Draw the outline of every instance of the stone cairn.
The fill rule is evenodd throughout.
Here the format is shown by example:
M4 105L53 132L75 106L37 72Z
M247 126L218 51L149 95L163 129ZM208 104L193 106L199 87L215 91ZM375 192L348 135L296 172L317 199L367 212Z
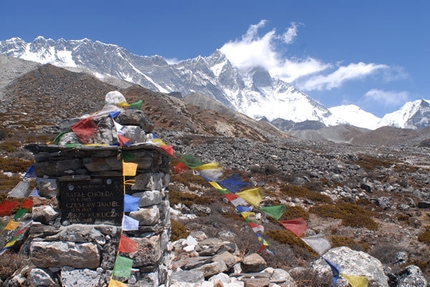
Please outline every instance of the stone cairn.
M29 234L28 247L33 267L29 277L33 286L107 286L110 281L123 282L129 286L169 286L169 253L167 247L170 239L169 194L167 188L169 181L169 167L170 155L162 149L152 143L144 142L125 146L91 146L79 145L72 147L61 145L44 145L32 144L25 147L34 154L35 163L34 168L37 189L39 197L35 197L32 217L33 221ZM132 260L132 269L128 278L115 275L116 261L117 256L125 257ZM135 176L124 176L123 170L125 154L137 167ZM138 247L124 254L118 248L124 236L132 240ZM137 210L129 211L125 210L125 194L130 195L139 202ZM129 218L138 223L138 228L126 229L124 219ZM137 124L142 123L141 110L134 113L138 115ZM128 116L128 124L132 122Z

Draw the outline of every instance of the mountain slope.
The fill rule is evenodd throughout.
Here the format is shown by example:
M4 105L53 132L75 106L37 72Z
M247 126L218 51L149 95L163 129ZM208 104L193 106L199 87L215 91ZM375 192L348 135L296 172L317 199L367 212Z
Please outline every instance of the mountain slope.
M424 99L408 102L404 105L398 110L392 113L386 114L381 120L378 124L378 126L393 126L395 127L412 129L421 128L428 126L430 122L430 101Z

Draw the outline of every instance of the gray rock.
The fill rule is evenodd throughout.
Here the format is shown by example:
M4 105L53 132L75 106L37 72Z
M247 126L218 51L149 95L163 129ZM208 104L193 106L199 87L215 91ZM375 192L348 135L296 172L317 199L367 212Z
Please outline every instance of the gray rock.
M267 263L266 262L260 255L256 253L252 253L252 254L245 256L242 261L241 268L242 266L242 271L247 273L252 272L259 272L263 270L267 267Z
M65 287L88 286L99 286L99 283L101 275L99 272L93 270L87 269L74 269L70 270L70 268L61 268L61 276L62 286Z
M30 282L35 286L46 286L53 287L60 286L58 280L52 272L46 269L37 268L33 268L30 272Z
M141 208L137 211L130 212L130 217L131 217L139 221L139 225L152 226L156 225L158 222L160 218L160 214L159 210L157 206L153 206L149 208Z
M212 276L216 274L221 273L228 270L228 268L224 261L216 261L218 262L214 262L206 264L205 264L195 269L195 270L203 272L205 278Z
M42 206L34 207L32 213L32 217L34 221L37 221L46 224L54 220L59 216L59 212L55 211L52 207L48 205L46 205Z
M162 200L162 196L161 191L155 190L147 190L149 191L133 193L133 195L132 196L140 198L139 203L138 202L139 207L146 207L154 205L160 204Z
M43 241L45 242L37 241L32 241L30 248L30 253L32 262L36 267L43 268L56 267L71 266L77 268L89 268L96 269L100 264L100 260L101 256L96 244L90 243L81 243L54 241L53 242Z
M162 250L160 249L161 243L161 239L159 235L155 235L148 238L143 238L135 237L131 239L138 243L138 250L127 255L129 258L133 259L133 267L140 267L149 265L154 266L158 265L162 255Z
M36 186L39 195L45 197L50 198L58 196L60 192L58 184L56 179L48 178L42 178L38 177L37 179L36 177Z
M369 286L388 287L388 278L385 274L381 262L377 259L364 252L352 250L348 247L340 247L331 249L324 254L324 258L337 265L343 273L350 275L358 275L365 276L368 280ZM313 263L312 268L319 273L326 273L331 274L331 270L327 263L321 258Z
M176 271L172 273L171 278L171 286L183 286L185 285L180 285L178 284L185 283L189 283L191 284L187 286L194 286L198 287L203 281L204 283L204 273L201 271L195 270L192 270L188 271Z
M397 287L425 287L429 286L427 281L424 277L419 267L414 265L408 265L405 270L399 274L401 276L400 277L396 286Z

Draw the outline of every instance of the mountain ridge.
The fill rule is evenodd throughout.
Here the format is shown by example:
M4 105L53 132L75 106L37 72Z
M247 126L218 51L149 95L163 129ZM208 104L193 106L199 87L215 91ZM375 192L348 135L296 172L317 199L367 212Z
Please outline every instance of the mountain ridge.
M170 64L160 56L141 56L134 54L115 44L107 44L89 39L75 40L60 39L56 41L39 36L33 42L27 43L18 37L0 41L0 54L70 68L84 68L103 80L108 76L117 78L140 85L151 90L168 94L175 93L184 97L194 93L199 93L215 99L226 106L257 120L265 118L270 122L278 118L296 123L310 121L318 121L327 126L333 126L341 124L349 124L364 128L374 129L383 125L389 125L398 127L419 128L426 126L430 121L430 115L425 109L419 112L408 112L413 119L405 119L397 113L393 113L387 118L380 119L362 110L359 106L354 106L357 112L350 114L351 104L348 108L341 106L328 109L307 95L299 91L292 86L276 78L271 77L267 71L260 67L255 67L244 74L234 67L223 53L217 49L212 55L206 57L200 56L173 64ZM408 106L409 101L401 110ZM362 121L365 114L367 119Z

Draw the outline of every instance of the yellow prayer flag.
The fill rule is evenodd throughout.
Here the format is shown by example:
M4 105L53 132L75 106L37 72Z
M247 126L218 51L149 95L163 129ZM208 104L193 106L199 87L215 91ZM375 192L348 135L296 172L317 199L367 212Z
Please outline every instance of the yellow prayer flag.
M211 162L213 163L209 163L198 166L193 169L198 170L204 170L213 169L217 169L219 168L219 164L215 162Z
M254 212L241 212L243 213L239 213L245 218L246 218L252 215L256 215L255 214Z
M250 204L251 204L254 206L258 206L262 200L262 198L260 192L260 188L252 188L254 189L250 189L240 192L236 193L236 195L242 198Z
M348 281L349 284L353 287L367 287L368 285L368 281L366 277L365 276L353 275L349 275L342 273L341 272L341 276Z
M126 287L129 286L119 281L112 279L111 278L108 286L109 287Z
M220 186L217 182L213 181L210 181L209 184L211 184L215 189L220 190L228 190Z
M13 220L11 220L4 228L4 230L11 230L11 231L16 229L19 225L20 223Z
M10 247L14 245L16 243L17 239L14 239L12 240L5 245L4 248Z
M158 138L154 138L156 139L152 139L152 142L159 146L166 146L167 144L162 140Z
M138 165L137 163L129 162L124 162L123 160L122 164L123 170L122 174L124 175L122 176L136 176L136 173Z

